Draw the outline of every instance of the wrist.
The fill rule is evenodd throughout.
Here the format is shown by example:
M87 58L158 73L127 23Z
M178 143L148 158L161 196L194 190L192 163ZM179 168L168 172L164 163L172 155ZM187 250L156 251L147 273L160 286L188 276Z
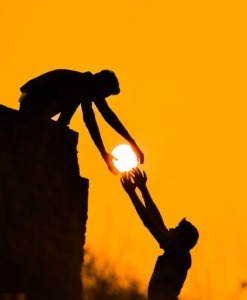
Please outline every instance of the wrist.
M128 195L131 196L135 195L136 193L135 192L135 188L133 189L127 190Z
M148 194L149 192L146 185L142 185L140 188L140 189L143 195L144 194Z
M108 154L105 149L101 151L101 155L104 159L107 158Z
M128 141L131 145L135 146L136 144L135 140L131 137L128 139Z

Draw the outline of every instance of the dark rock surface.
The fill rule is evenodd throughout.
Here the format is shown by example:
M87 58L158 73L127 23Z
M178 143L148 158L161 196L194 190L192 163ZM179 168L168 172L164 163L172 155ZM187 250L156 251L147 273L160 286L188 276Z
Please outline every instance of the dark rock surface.
M27 299L36 300L81 300L81 283L80 272L83 259L83 248L85 241L87 214L88 188L88 179L80 177L76 148L78 140L78 134L67 127L59 125L55 121L37 119L14 110L0 105L0 293L25 293Z

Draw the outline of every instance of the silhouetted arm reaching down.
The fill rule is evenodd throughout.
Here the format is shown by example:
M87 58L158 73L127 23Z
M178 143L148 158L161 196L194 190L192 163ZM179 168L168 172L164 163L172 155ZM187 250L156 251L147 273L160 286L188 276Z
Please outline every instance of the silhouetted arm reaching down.
M143 200L144 198L145 205L149 212L153 217L157 223L160 227L167 231L168 230L165 225L162 217L156 205L152 199L152 198L146 185L147 180L147 176L145 172L142 173L138 168L136 168L131 171L133 180L136 185L140 190L142 194Z
M113 159L114 157L106 151L102 140L98 126L96 121L94 112L92 108L92 103L89 101L83 101L83 103L81 103L83 115L83 119L90 134L96 146L100 152L102 157L105 161L110 171L111 171L115 176L118 172L113 163Z
M136 210L144 225L150 232L160 245L165 248L169 245L170 239L168 234L168 230L166 228L162 227L158 224L153 216L141 201L136 193L135 189L136 187L136 183L131 181L131 174L129 173L124 173L121 179L121 182L123 187L129 196Z
M98 109L103 117L110 126L123 137L129 142L133 150L136 154L140 163L144 163L144 155L141 151L137 145L135 141L130 135L124 126L120 121L116 115L111 109L108 105L105 99L101 99L96 101L95 100L95 104Z

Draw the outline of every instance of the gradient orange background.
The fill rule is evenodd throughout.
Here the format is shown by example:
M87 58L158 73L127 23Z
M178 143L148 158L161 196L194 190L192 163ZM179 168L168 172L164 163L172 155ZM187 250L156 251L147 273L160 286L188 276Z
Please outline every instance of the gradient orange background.
M246 142L246 101L247 97L246 80L247 61L246 56L247 2L235 0L193 1L136 0L119 1L81 0L59 1L3 0L0 5L1 84L0 97L1 104L18 110L19 87L30 79L52 69L63 68L96 72L106 68L114 70L120 80L121 94L110 98L108 102L129 131L145 154L145 162L143 166L148 176L148 186L168 226L173 227L184 216L198 227L201 236L198 245L192 250L193 264L181 295L189 299L213 300L226 299L247 299L247 291L241 289L241 281L247 281L246 204L247 196L246 179L247 175ZM112 175L101 158L83 123L80 108L69 126L80 133L78 151L81 175L90 179L89 216L87 227L87 244L103 258L110 259L123 276L129 275L140 279L145 289L157 257L161 252L156 242L142 224L119 182L119 176ZM96 112L103 139L108 150L125 141L114 132Z

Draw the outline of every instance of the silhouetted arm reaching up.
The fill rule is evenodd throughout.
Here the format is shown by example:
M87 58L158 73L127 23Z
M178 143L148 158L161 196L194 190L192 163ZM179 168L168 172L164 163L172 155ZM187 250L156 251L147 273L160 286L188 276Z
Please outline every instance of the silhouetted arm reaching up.
M92 108L92 103L89 101L83 101L82 105L81 103L83 115L83 119L96 146L100 152L102 157L105 161L110 171L111 171L115 176L118 172L113 163L113 159L114 157L106 151L102 140L98 126L96 121L94 112Z
M145 205L149 212L153 217L159 226L165 230L168 231L168 230L165 225L162 217L156 205L152 199L152 198L146 185L147 180L147 176L145 172L142 173L138 168L136 168L131 171L133 180L138 188L139 188L142 194L143 200L144 198Z
M160 226L156 221L156 220L146 207L144 205L141 201L136 193L135 189L137 184L130 179L133 178L130 173L124 173L121 179L121 182L123 187L129 196L137 212L143 223L148 229L153 236L157 241L159 244L166 248L169 244L170 240L167 229L163 227Z
M144 161L144 155L141 151L137 145L135 141L130 135L124 126L120 121L116 115L111 109L108 105L105 99L98 99L95 103L96 106L108 124L117 132L129 142L133 150L136 154L141 165Z

